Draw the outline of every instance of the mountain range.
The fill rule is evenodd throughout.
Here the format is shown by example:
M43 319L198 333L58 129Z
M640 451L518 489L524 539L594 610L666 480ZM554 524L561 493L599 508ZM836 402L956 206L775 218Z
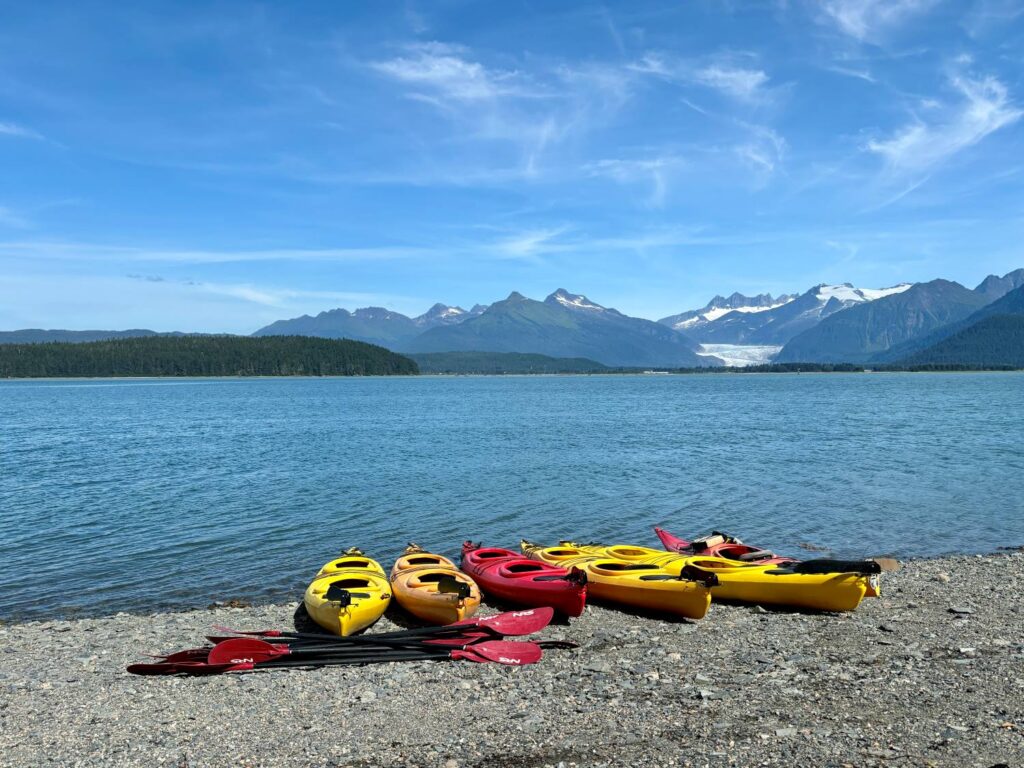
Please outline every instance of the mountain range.
M555 358L585 358L610 367L692 367L751 364L756 362L890 364L926 360L931 349L947 344L939 358L948 362L949 350L964 350L971 344L981 345L985 351L973 357L1013 359L1014 322L991 319L1024 315L1024 268L1001 276L989 275L973 291L955 282L939 279L917 284L904 283L881 289L858 288L850 284L819 284L800 294L713 297L704 307L674 314L656 322L627 315L560 288L540 302L513 291L506 299L468 309L439 303L414 318L385 308L335 309L276 322L255 331L254 336L300 335L355 339L411 354L476 352L544 355ZM74 331L30 329L0 333L0 343L58 341L81 341L162 334L142 329L123 331ZM1007 344L999 342L999 333L1007 333Z
M367 342L398 350L418 335L433 328L455 325L483 313L488 308L478 304L468 311L459 307L436 303L426 313L413 318L379 307L367 307L350 312L340 308L322 312L315 316L306 315L288 320L278 321L256 331L253 336L290 335L301 335L331 338L348 338Z
M660 366L693 367L722 365L716 357L699 355L700 345L686 336L652 321L627 316L617 311L592 302L585 296L558 289L543 301L536 301L513 291L505 300L496 302L476 317L469 318L460 323L434 327L419 335L400 351L421 352L479 351L500 352L533 352L555 357L583 357L611 366Z

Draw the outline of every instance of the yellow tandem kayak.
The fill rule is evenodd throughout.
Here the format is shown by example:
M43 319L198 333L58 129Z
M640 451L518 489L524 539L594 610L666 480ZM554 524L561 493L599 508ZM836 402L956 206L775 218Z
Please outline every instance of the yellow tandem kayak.
M695 569L718 576L718 584L710 589L715 599L837 612L851 611L857 608L865 595L878 593L878 575L854 571L832 572L799 572L803 568L813 569L804 563L762 565L715 557L683 555L640 546L626 545L577 545L566 542L582 552L595 556L613 557L628 562L657 565L670 573L677 573L684 568Z
M379 563L367 557L358 548L351 548L342 556L325 564L307 588L304 597L304 604L309 615L318 625L335 634L347 636L365 628L377 621L387 608L391 599L391 589L383 569Z
M429 623L441 625L450 624L472 616L479 608L481 597L480 590L473 579L458 569L454 562L443 556L426 552L416 544L410 544L393 566L390 579L395 598L403 608L418 618Z
M656 564L633 562L567 545L546 548L523 540L521 550L530 558L566 568L576 567L586 572L588 594L597 598L641 609L666 613L691 619L704 618L710 605L711 593L706 585L682 576L679 568L673 573Z

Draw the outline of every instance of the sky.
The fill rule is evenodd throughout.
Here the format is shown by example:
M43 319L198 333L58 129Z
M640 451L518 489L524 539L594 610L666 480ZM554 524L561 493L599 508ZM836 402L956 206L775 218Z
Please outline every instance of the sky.
M383 306L415 316L437 302L467 307L503 298L514 290L539 299L561 286L632 315L654 319L704 305L714 294L799 292L823 281L873 287L945 277L971 286L1024 264L1024 3L1001 0L699 0L606 2L413 0L402 2L19 2L0 0L0 328L121 328L246 333L274 320L339 307Z

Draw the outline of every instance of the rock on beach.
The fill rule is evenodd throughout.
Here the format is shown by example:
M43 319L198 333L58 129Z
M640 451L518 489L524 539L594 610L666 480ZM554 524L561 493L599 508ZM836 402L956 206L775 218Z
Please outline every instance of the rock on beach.
M882 598L868 600L853 614L811 614L716 603L701 622L668 622L596 605L568 626L551 626L542 636L579 642L576 651L549 651L538 665L518 669L471 663L423 662L312 670L289 670L200 678L141 678L125 674L124 667L148 654L196 646L214 623L248 628L291 627L296 605L229 607L169 614L128 615L0 626L0 766L421 766L425 768L620 766L1024 766L1024 553L912 561L885 578ZM387 617L371 631L397 628Z

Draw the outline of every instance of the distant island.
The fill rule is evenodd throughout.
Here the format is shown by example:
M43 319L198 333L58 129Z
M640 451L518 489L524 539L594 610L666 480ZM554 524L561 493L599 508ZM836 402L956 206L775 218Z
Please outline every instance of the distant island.
M102 341L0 344L0 378L178 376L336 376L415 375L420 371L413 360L378 346L356 341L297 336L250 337L232 336L183 336L124 337Z

